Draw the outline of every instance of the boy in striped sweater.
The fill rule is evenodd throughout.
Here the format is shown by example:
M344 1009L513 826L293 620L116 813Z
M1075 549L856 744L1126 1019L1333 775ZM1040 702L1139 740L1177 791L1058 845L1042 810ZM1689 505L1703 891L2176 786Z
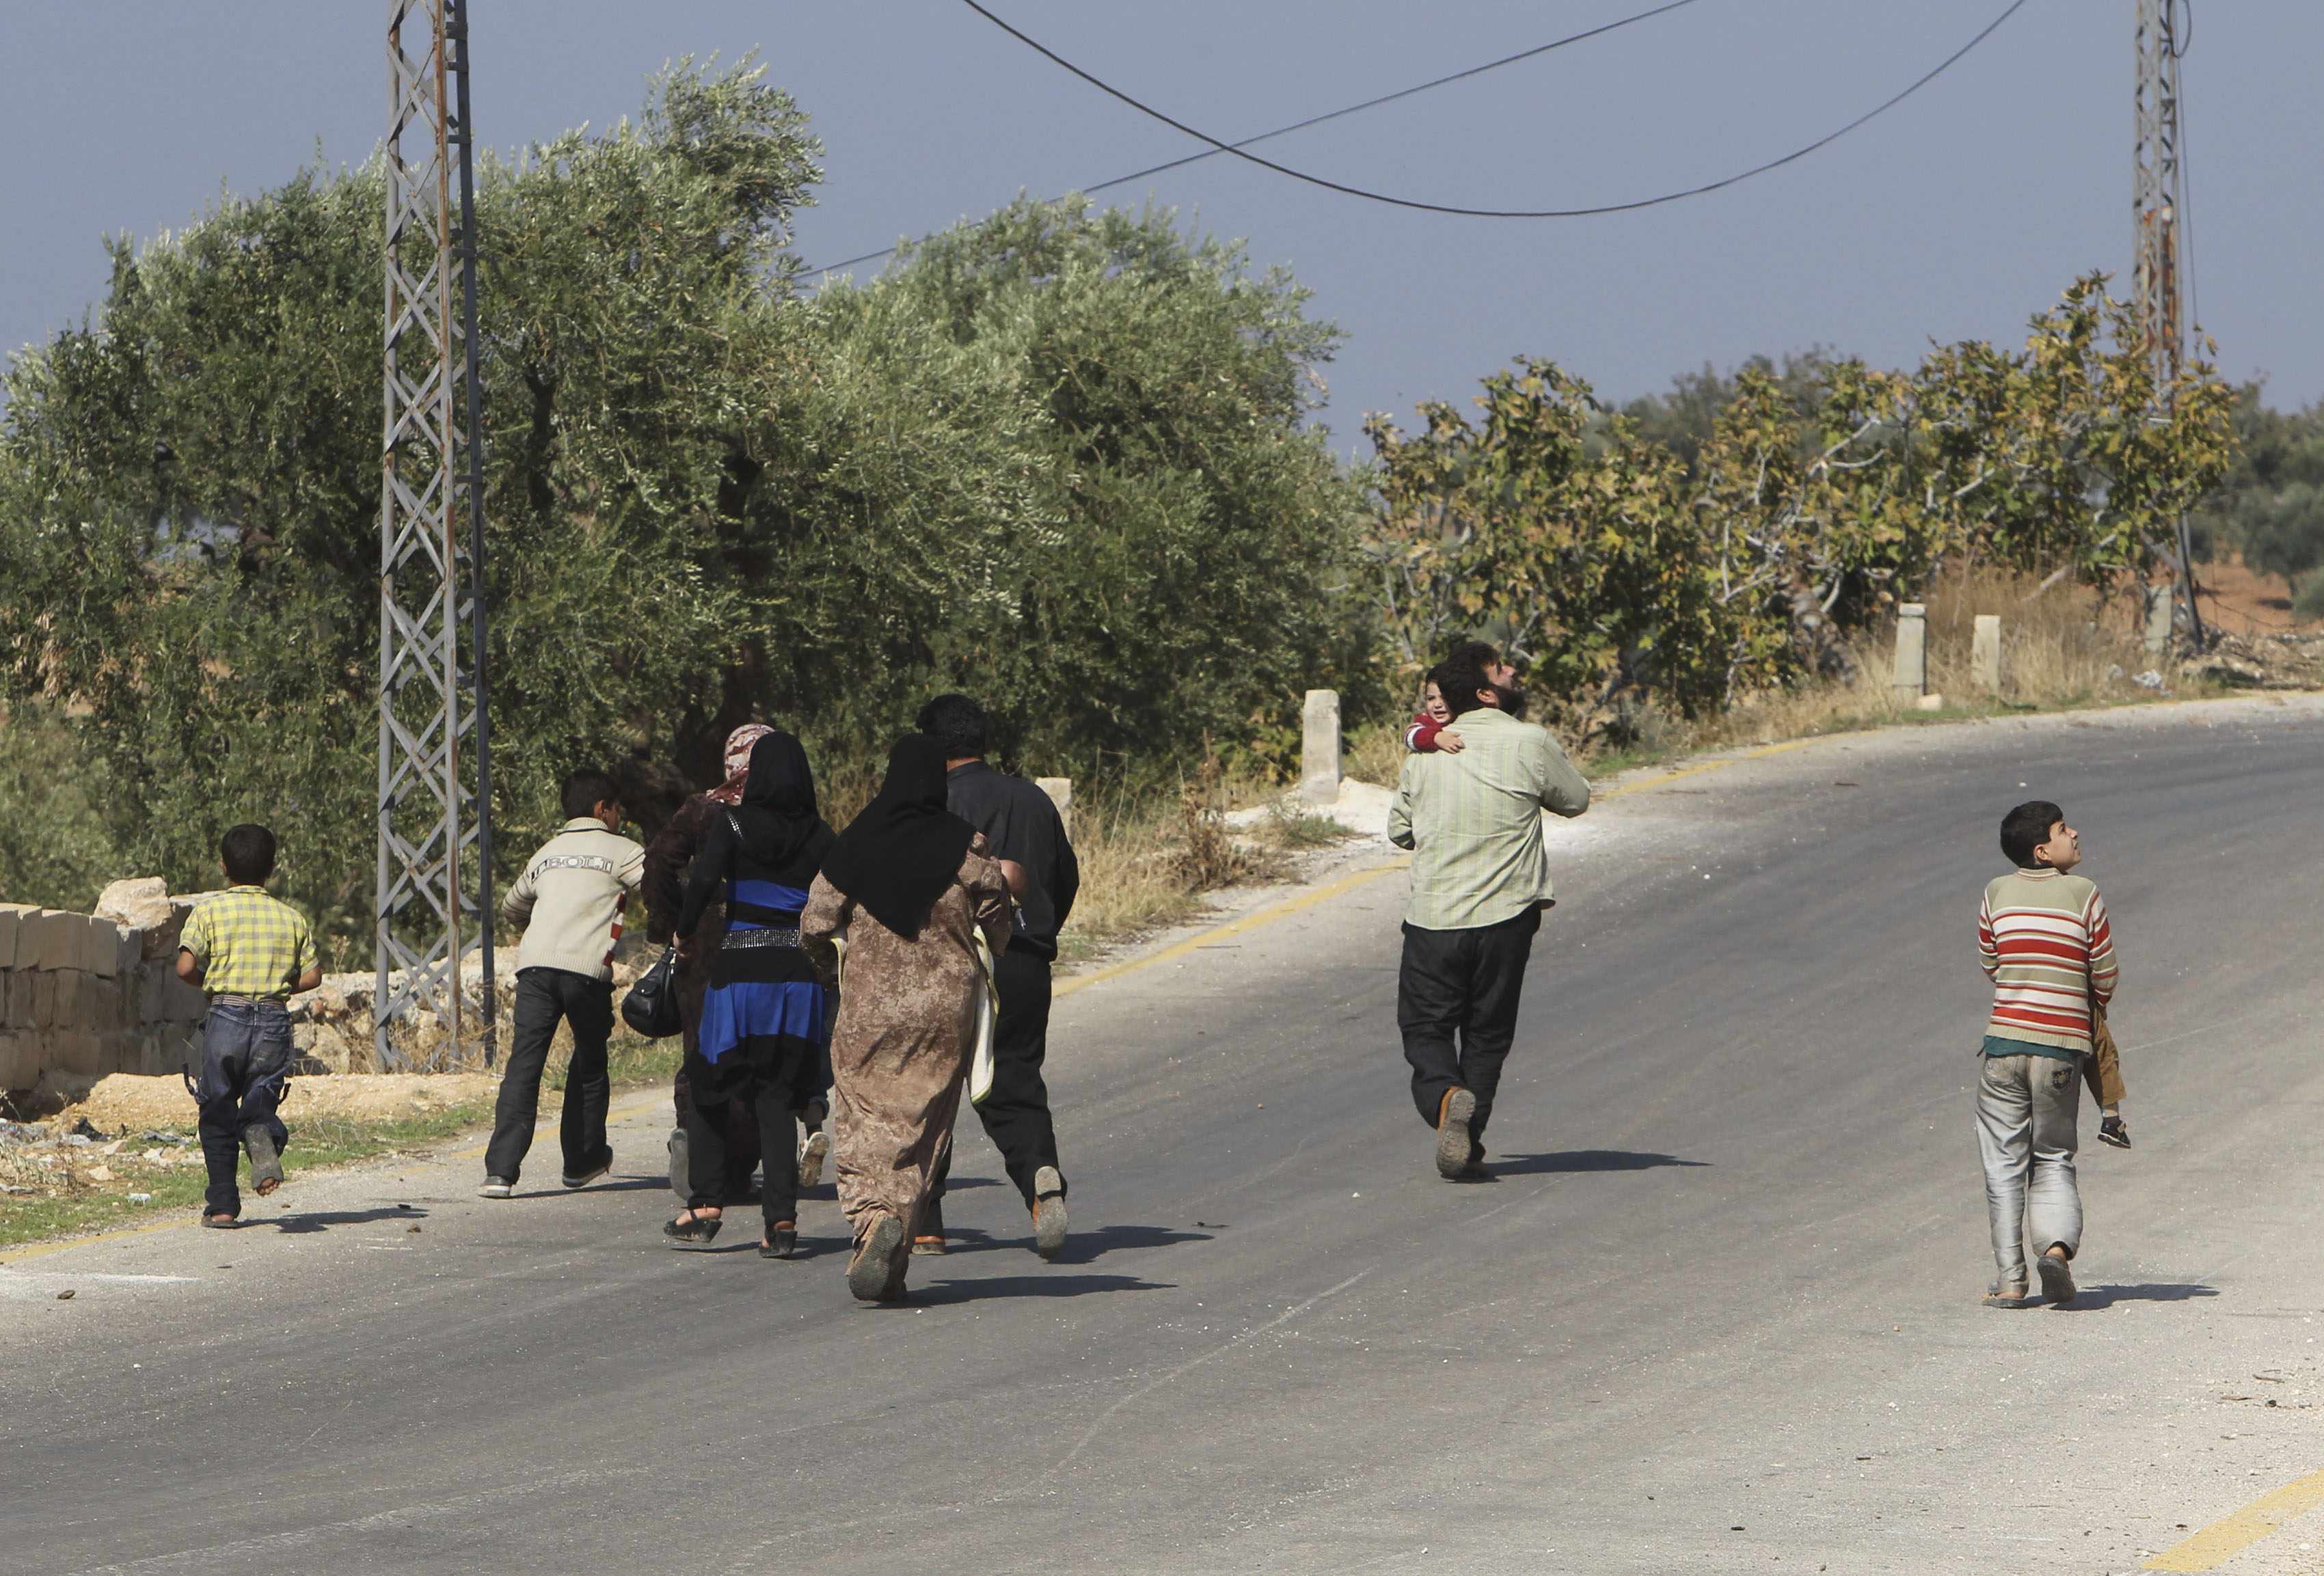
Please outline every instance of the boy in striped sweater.
M2074 1166L2082 1061L2092 1054L2094 1015L2114 994L2118 974L2108 917L2094 884L2070 872L2080 861L2079 836L2055 804L2035 800L2013 808L2001 824L2000 846L2017 869L1988 883L1978 919L1979 962L1996 987L1983 1045L1976 1116L1998 1276L1984 1298L1988 1306L2020 1306L2027 1298L2024 1237L2030 1221L2043 1294L2055 1303L2075 1295L2070 1263L2078 1249L2082 1221Z

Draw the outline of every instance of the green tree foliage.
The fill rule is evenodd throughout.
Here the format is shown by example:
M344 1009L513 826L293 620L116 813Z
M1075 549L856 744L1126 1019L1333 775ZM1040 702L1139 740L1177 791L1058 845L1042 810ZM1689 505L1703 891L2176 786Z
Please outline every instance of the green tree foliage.
M1572 726L1604 727L1618 697L1655 696L1690 716L1729 704L1738 693L1829 669L1845 658L1839 638L1920 586L1941 562L1960 557L2024 571L2069 570L2095 585L2148 568L2179 514L2214 484L2231 457L2230 392L2199 363L2161 392L2133 346L2131 317L2094 276L2077 281L2015 354L1974 342L1938 348L1915 373L1883 373L1848 357L1744 367L1729 384L1705 433L1695 424L1684 453L1646 435L1633 417L1599 413L1586 385L1544 362L1487 379L1480 424L1439 403L1423 408L1426 432L1409 438L1383 419L1370 428L1379 460L1377 521L1370 546L1397 655L1409 675L1462 628L1499 637Z
M1028 206L927 244L876 284L797 295L788 226L821 176L802 112L752 68L709 72L685 63L663 78L641 118L484 163L478 175L496 781L504 860L553 823L556 775L643 748L704 780L732 723L763 715L800 729L832 767L870 757L936 688L973 687L1019 724L1013 743L1043 767L1086 770L1102 757L1157 760L1291 716L1300 687L1366 672L1365 616L1352 557L1361 497L1304 424L1334 340L1284 276L1252 277L1235 249L1188 240L1169 219ZM364 927L374 858L382 181L378 167L300 178L114 258L113 284L96 320L17 360L0 447L0 683L71 718L119 867L202 881L218 828L251 816L282 833L290 889L344 936ZM15 862L0 874L10 897L51 895Z
M2264 404L2262 386L2255 382L2236 390L2233 420L2239 451L2232 467L2194 521L2198 540L2207 551L2238 550L2252 568L2283 576L2313 608L2302 616L2324 617L2324 598L2313 573L2324 565L2324 402L2296 411L2280 411Z

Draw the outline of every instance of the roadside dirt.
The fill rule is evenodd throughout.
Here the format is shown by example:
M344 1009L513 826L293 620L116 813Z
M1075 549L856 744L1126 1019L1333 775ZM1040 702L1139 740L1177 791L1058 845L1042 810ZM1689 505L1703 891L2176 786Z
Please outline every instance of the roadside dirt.
M410 1119L451 1106L491 1101L499 1084L496 1074L350 1074L293 1078L281 1113L288 1122L322 1119L380 1121ZM67 1124L79 1119L106 1132L193 1128L194 1108L182 1080L175 1075L111 1074L96 1082L87 1098L66 1108L60 1120Z

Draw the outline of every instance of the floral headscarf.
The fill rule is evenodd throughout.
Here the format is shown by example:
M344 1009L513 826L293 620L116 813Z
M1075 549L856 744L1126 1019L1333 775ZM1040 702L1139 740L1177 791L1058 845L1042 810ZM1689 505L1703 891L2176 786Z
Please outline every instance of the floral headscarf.
M737 727L728 736L724 749L723 762L726 774L724 781L707 794L711 798L730 806L740 804L749 778L752 756L758 741L777 731L766 723L751 723Z

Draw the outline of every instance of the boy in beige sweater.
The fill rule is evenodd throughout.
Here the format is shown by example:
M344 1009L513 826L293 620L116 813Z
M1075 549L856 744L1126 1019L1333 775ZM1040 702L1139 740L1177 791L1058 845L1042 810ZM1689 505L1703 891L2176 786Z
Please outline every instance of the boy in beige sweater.
M612 962L628 899L641 884L644 849L616 833L623 816L613 779L600 770L578 770L567 775L559 794L567 824L533 856L502 903L503 918L525 926L519 956L512 1042L498 1098L481 1196L499 1200L512 1196L534 1130L541 1079L553 1036L560 1021L572 1025L574 1041L560 1120L564 1186L576 1189L607 1174L613 1162L605 1130L610 1089L605 1052L613 1026Z

